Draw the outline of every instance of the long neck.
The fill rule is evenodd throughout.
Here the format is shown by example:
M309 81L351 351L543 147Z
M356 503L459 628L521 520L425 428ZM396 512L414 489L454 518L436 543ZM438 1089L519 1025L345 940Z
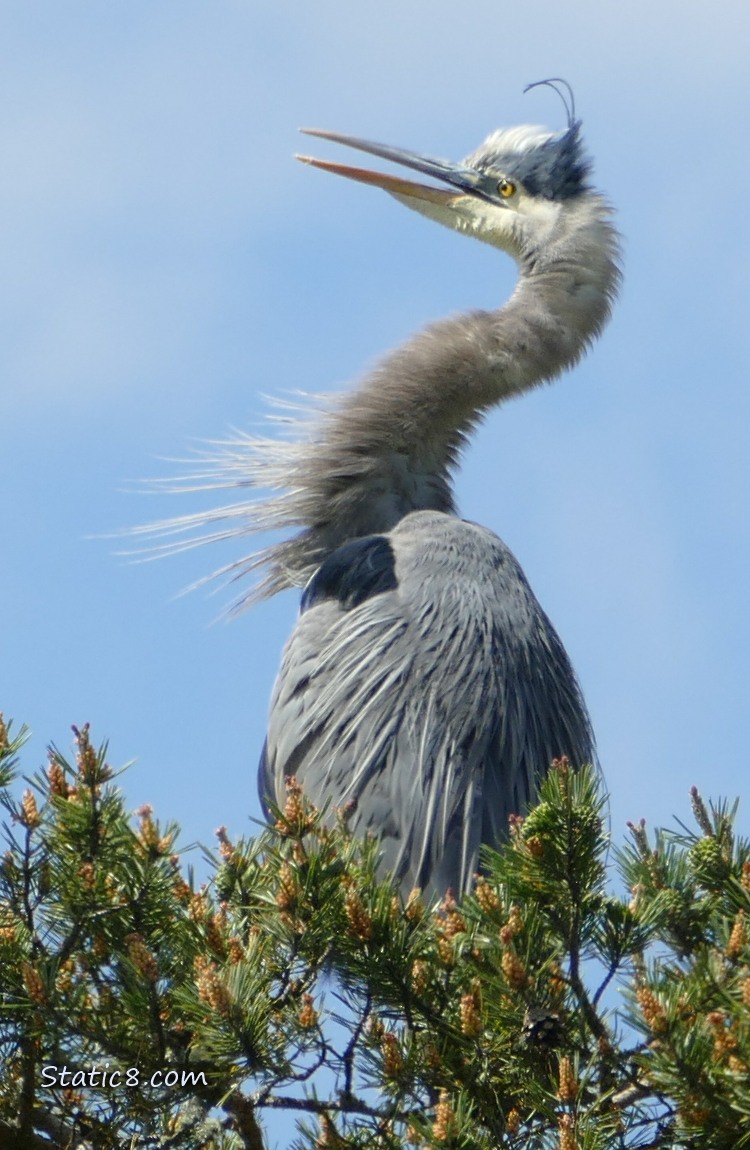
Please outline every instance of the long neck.
M426 508L452 513L455 508L450 478L468 434L488 409L505 399L551 379L576 361L605 324L618 283L617 240L605 202L591 197L578 227L571 228L542 263L533 252L519 253L520 280L511 298L501 310L472 312L431 325L383 359L358 387L315 421L302 442L256 441L244 463L251 481L287 490L246 513L253 528L298 526L303 530L237 567L267 570L258 592L263 595L306 580L323 558L348 538L388 530L408 512Z
M577 361L605 324L619 277L616 261L616 238L605 219L597 218L597 226L578 230L542 265L533 253L519 256L520 279L510 300L500 310L470 312L430 325L381 361L355 391L347 395L323 429L320 445L326 455L321 471L337 475L345 458L368 461L361 485L344 480L348 500L355 499L360 521L356 532L385 530L412 509L454 510L449 476L468 434L489 408L558 375Z

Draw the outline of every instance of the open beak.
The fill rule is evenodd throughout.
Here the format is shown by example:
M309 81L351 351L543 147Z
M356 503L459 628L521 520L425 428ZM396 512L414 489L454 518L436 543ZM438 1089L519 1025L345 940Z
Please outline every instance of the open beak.
M449 208L467 195L488 198L479 187L481 177L479 173L462 165L434 159L420 154L333 132L314 129L301 129L304 134L331 141L368 153L419 172L450 185L453 190L431 186L397 176L322 160L299 154L297 159L312 166L380 188L397 196L429 202Z

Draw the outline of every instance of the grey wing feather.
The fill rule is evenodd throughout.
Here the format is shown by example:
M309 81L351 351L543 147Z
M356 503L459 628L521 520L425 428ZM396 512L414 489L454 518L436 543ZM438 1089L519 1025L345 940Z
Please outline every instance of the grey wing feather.
M272 700L268 736L260 771L261 797L283 804L284 778L296 774L307 796L318 806L355 804L349 825L359 836L371 831L381 839L383 869L397 875L405 892L417 885L436 895L464 892L471 883L482 842L497 843L507 832L507 816L533 798L536 776L560 753L591 759L592 745L586 716L566 655L512 555L491 532L437 512L418 512L406 517L390 534L356 542L345 563L340 554L322 568L308 589L305 607L286 649ZM371 589L364 597L353 591L354 567ZM535 714L540 689L549 702L544 715Z

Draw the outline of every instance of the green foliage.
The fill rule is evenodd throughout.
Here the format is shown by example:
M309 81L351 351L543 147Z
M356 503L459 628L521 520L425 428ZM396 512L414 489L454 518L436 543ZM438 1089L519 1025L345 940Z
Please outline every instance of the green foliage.
M722 806L708 810L696 789L692 790L693 810L700 833L658 831L652 846L642 824L633 828L633 845L621 854L622 871L632 890L634 915L650 924L652 941L661 945L637 956L636 976L631 991L631 1021L644 1035L644 1047L638 1059L642 1084L659 1097L669 1098L675 1112L676 1145L731 1150L750 1145L750 952L746 922L750 909L750 851L747 842L735 838L732 828L735 811Z
M7 813L7 848L0 871L0 1149L150 1147L224 1150L272 1146L275 1112L298 1115L297 1147L594 1150L642 1146L691 1150L750 1146L750 958L746 922L750 904L750 850L733 835L731 810L710 810L692 794L698 832L658 832L652 844L642 823L615 860L629 890L625 898L612 891L616 882L596 772L554 763L534 810L513 822L508 845L487 855L472 896L427 907L417 891L405 900L377 875L377 844L352 840L342 816L326 825L293 783L275 825L253 840L234 842L221 830L211 886L196 890L176 850L176 827L160 825L146 806L131 820L103 749L95 752L86 729L76 733L78 754L72 765L53 749L48 767L17 800L9 791L21 742L0 723L0 799Z

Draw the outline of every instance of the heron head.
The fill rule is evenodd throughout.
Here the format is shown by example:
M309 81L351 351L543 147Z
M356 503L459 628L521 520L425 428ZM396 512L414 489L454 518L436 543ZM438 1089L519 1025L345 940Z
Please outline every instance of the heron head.
M471 235L506 251L521 260L531 257L552 240L567 210L590 191L588 180L590 165L583 152L579 121L572 119L565 131L553 134L531 125L496 131L460 164L434 159L425 155L327 131L306 130L306 134L330 140L382 158L427 175L443 186L435 186L413 181L399 175L382 173L300 155L299 160L325 170L381 188L410 208L453 229Z

